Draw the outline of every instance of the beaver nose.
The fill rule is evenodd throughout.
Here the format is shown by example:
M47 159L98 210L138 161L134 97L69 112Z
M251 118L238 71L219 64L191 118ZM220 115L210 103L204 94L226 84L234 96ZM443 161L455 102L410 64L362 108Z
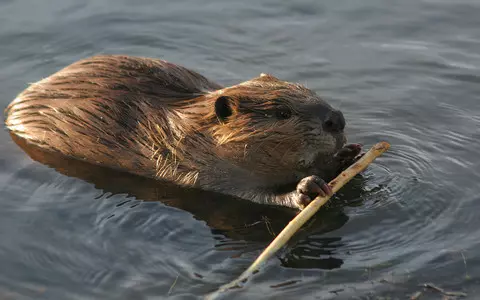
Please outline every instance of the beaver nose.
M333 110L328 113L328 114L324 122L323 123L323 127L325 131L332 132L340 132L344 130L345 126L346 123L342 112L337 110Z

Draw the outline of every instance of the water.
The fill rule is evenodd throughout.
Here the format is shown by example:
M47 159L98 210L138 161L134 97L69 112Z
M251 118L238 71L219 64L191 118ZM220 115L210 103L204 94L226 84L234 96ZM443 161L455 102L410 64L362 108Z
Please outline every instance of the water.
M284 80L304 83L345 113L350 140L368 145L387 139L393 147L363 174L342 190L328 206L244 287L228 296L233 298L372 299L383 297L402 300L422 289L418 286L429 281L448 290L467 292L471 300L479 293L480 273L480 222L477 215L480 204L480 84L480 5L478 1L415 0L397 1L265 1L257 2L231 1L148 1L80 0L22 1L0 0L0 107L5 107L29 82L34 82L79 59L99 53L115 53L162 58L193 69L226 86L269 72ZM231 200L227 197L159 185L152 181L92 167L41 153L24 154L5 130L0 132L0 299L127 299L200 298L239 275L292 217L291 211ZM421 299L440 299L440 293L427 290Z

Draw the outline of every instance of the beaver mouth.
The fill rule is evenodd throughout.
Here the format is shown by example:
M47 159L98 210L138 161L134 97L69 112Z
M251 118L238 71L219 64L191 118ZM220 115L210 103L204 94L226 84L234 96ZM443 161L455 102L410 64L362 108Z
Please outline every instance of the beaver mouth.
M330 154L331 157L335 156L337 153L339 151L347 145L347 139L345 135L344 134L340 134L340 135L335 136L336 143L334 148Z
M332 165L335 159L337 154L347 145L347 139L345 135L342 134L334 136L335 140L331 148L327 150L323 149L317 152L314 156L313 160L309 161L310 162L303 160L299 161L299 167L305 170L309 170L313 167L315 169L321 168L322 169L328 169L329 165Z
M305 171L315 168L328 166L335 159L335 155L346 145L346 140L343 136L339 136L335 138L335 142L330 144L330 147L326 148L321 146L315 146L315 150L311 148L305 155L302 159L299 160L297 166L297 170L301 171Z

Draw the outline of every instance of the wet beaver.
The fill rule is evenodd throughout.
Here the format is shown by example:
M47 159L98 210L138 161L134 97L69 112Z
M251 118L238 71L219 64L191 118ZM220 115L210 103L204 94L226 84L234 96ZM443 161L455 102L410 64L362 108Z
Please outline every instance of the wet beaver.
M344 132L345 121L341 112L334 109L310 90L300 85L282 81L270 75L264 74L245 82L225 88L188 69L162 60L116 55L101 55L79 61L40 81L29 86L6 108L6 126L12 133L40 147L92 163L148 177L167 180L181 185L216 191L260 203L302 208L318 195L330 194L331 190L322 178L329 179L353 162L362 148L357 144L345 145L346 139Z

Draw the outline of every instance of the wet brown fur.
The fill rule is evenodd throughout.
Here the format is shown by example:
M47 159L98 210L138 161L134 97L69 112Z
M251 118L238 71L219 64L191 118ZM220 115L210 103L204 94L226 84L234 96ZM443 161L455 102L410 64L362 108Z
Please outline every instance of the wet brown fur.
M190 70L162 60L114 55L102 55L79 61L28 87L6 109L6 125L10 131L36 145L78 159L144 176L172 181L178 184L219 191L258 202L294 206L286 200L281 200L272 191L279 186L295 183L302 178L314 174L323 175L329 172L332 155L346 142L343 132L337 134L327 133L322 130L322 121L332 108L314 93L303 86L282 81L270 75L264 75L234 86L225 88ZM220 118L214 107L220 97L225 97L232 114L225 119ZM291 112L292 117L282 120L276 117L277 110L284 108Z

